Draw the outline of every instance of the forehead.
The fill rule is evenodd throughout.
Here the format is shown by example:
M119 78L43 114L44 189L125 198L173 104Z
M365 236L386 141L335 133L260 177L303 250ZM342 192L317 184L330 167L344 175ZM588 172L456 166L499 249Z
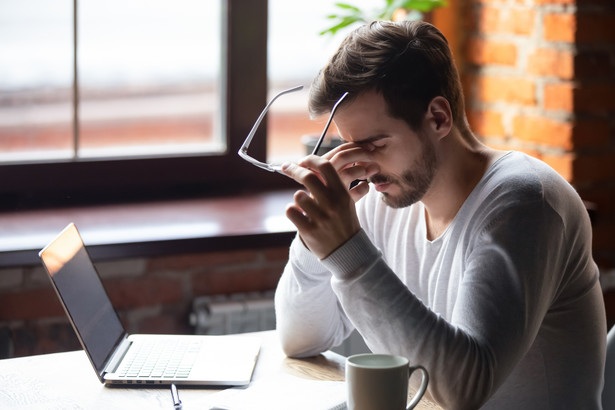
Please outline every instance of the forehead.
M342 137L345 141L358 142L366 142L375 140L407 129L407 124L402 120L391 117L387 109L386 103L382 94L375 91L368 91L361 94L345 104L340 105L334 116L334 121Z
M387 104L382 94L373 90L363 92L351 100L346 103L341 104L336 113L335 118L345 117L359 115L363 115L367 113L380 113L378 114L386 113L387 109Z

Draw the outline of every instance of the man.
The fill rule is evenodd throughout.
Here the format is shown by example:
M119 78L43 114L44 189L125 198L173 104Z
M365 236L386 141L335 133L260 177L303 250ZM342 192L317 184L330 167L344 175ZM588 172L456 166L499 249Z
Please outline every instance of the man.
M284 164L283 171L308 189L297 192L286 216L297 226L298 236L290 248L290 259L276 291L278 329L286 355L299 357L317 354L341 343L356 327L372 351L404 355L430 372L430 395L446 409L598 409L603 380L606 330L604 309L597 268L591 257L591 229L587 212L573 188L546 164L521 153L492 150L477 140L467 125L460 82L446 40L436 28L424 22L374 23L352 32L314 81L310 98L310 109L313 115L326 114L345 91L349 93L333 118L345 143L323 157L309 156L297 164ZM348 190L354 180L363 180Z

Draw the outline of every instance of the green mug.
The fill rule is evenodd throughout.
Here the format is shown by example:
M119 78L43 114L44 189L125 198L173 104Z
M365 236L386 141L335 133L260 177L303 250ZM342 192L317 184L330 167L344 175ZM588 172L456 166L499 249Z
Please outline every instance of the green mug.
M347 406L349 410L396 410L413 409L423 397L429 381L429 375L425 368L419 365L410 366L407 358L395 355L366 353L351 356L346 359L346 369ZM416 369L422 373L421 385L411 402L407 404L409 378Z

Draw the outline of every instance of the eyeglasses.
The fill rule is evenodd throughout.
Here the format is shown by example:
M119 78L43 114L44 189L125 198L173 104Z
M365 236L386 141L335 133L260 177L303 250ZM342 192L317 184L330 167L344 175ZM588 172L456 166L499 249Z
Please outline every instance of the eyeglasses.
M304 86L297 86L280 92L273 97L265 107L257 119L246 139L239 150L238 153L243 159L258 167L271 172L277 172L283 174L280 165L262 162L257 160L249 155L247 151L252 140L260 124L274 101L282 95L301 90ZM335 104L332 109L330 115L323 131L317 142L313 152L314 156L317 153L323 141L338 106L348 94L346 91Z

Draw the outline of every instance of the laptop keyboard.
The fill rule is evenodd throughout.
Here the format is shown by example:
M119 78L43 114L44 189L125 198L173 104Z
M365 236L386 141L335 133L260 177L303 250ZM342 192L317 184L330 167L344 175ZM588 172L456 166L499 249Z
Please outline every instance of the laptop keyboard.
M141 343L137 346L132 347L123 361L118 373L119 377L132 378L138 377L151 378L187 378L198 355L202 344L201 340L180 340L174 339L147 343Z

